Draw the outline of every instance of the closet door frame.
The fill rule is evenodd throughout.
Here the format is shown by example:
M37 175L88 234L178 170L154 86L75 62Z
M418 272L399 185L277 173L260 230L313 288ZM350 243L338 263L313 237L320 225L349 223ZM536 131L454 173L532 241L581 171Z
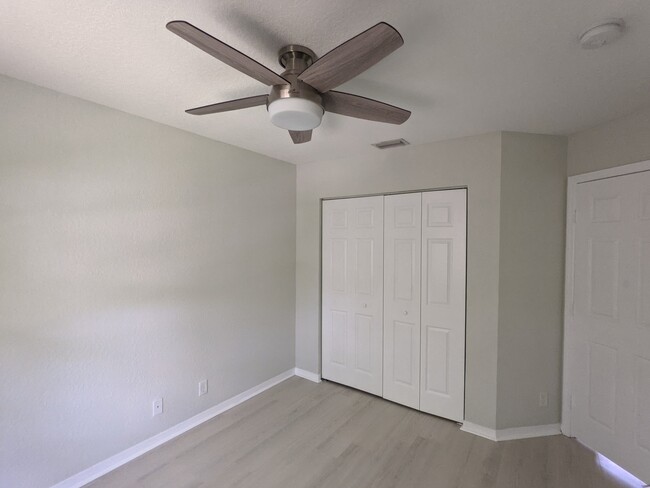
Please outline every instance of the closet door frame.
M436 191L455 190L466 190L466 237L468 236L469 218L468 206L469 198L469 188L466 186L449 186L451 187L427 188L393 192L371 193L352 195L345 195L326 197L320 198L319 241L319 350L319 360L321 375L323 370L323 325L322 321L323 313L323 212L323 202L331 200L336 200L367 197L396 195L412 193L424 193ZM464 358L463 387L466 390L467 356L465 353ZM467 308L467 297L465 294L465 346L467 343L467 316L466 312ZM466 267L465 288L467 285L469 271ZM466 395L464 395L463 402L463 418L465 409ZM464 259L467 261L467 252Z

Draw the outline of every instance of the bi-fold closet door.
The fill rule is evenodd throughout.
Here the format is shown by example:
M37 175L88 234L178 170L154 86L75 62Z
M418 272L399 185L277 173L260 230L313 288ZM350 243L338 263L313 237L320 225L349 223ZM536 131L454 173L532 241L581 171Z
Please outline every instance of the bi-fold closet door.
M465 345L466 190L461 189L323 201L322 310L323 377L432 414L459 421L463 420Z
M420 322L421 248L421 211L422 193L410 193L409 194L391 195L385 197L384 270L384 351L383 397L416 409L420 407L420 342L421 326Z
M323 374L325 378L377 395L382 395L382 356L383 324L382 319L383 283L383 196L323 201L322 282L322 355Z

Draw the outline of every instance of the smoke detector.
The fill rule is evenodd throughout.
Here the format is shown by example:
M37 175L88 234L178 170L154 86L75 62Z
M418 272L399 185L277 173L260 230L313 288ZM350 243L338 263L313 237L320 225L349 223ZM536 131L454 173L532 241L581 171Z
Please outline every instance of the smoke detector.
M579 41L582 48L587 49L596 49L613 42L622 35L625 25L623 19L607 19L592 26L583 32L579 37Z

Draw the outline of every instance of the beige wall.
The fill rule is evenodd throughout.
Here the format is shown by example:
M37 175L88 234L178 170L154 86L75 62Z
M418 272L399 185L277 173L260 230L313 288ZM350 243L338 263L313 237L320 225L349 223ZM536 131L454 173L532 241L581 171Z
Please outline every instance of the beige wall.
M506 132L502 133L499 301L497 429L516 427L559 423L561 407L561 379L565 235L567 139L563 137ZM548 393L548 407L539 407L539 392Z
M468 186L468 213L467 352L466 418L483 426L494 428L496 424L496 407L499 247L499 219L501 136L497 133L377 152L375 157L355 160L331 161L297 166L297 241L296 366L316 373L320 371L319 281L320 205L321 198L408 190Z
M295 281L295 166L8 78L0 77L0 438L0 487L44 487L63 479L294 366ZM165 413L152 419L152 399L163 395ZM198 398L196 385L203 377L209 380L209 394Z
M646 160L650 160L650 107L638 113L609 122L587 130L569 136L568 153L568 175L570 176L627 164Z

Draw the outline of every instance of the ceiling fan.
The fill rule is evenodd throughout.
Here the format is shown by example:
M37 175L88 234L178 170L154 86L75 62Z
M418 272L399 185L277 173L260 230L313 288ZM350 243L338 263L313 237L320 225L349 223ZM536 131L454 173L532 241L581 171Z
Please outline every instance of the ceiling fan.
M237 50L185 21L173 21L166 24L169 30L219 60L257 80L272 87L270 93L208 105L187 110L188 114L203 115L224 112L262 105L266 105L273 124L288 131L295 145L311 141L312 130L320 125L324 111L367 120L396 124L403 124L410 116L412 112L372 99L333 90L337 86L353 78L378 62L404 44L400 33L387 23L381 22L345 42L319 58L308 48L298 45L287 45L278 52L280 65L286 70L280 75Z

